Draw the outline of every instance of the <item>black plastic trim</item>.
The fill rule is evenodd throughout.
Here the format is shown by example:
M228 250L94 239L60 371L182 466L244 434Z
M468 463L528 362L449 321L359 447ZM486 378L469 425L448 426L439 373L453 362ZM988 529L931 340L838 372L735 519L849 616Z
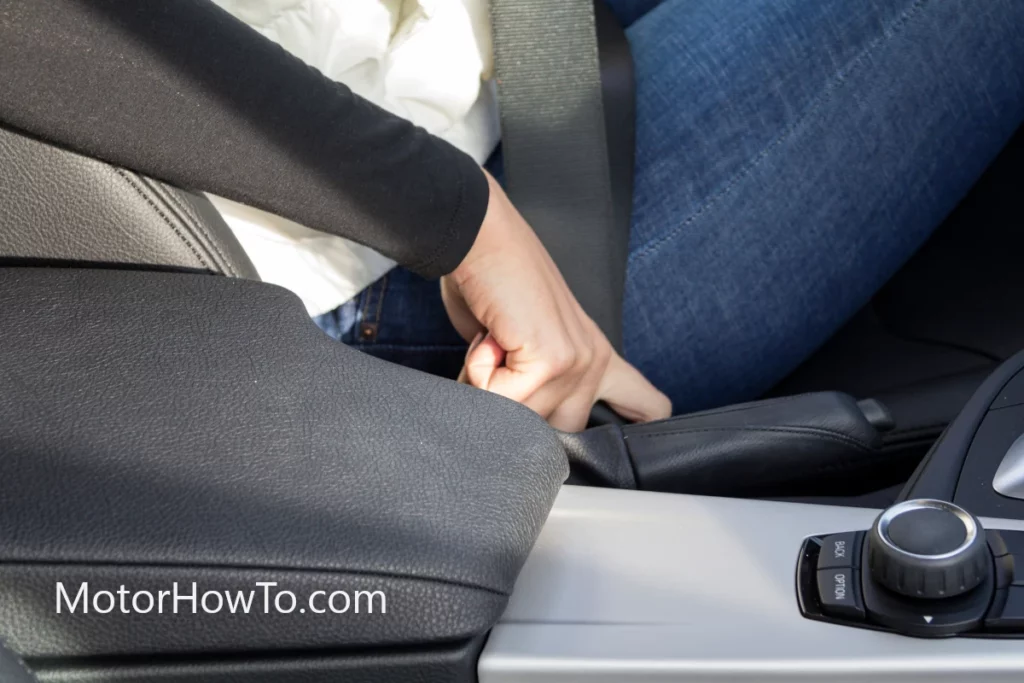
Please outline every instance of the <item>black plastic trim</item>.
M994 371L979 388L929 452L909 481L899 497L900 501L916 498L926 498L942 500L953 500L971 443L990 408L1006 385L1024 368L1024 351L1015 355Z
M995 474L1011 446L1024 432L1024 404L990 410L984 417L967 451L953 501L977 515L1005 519L1024 520L1024 500L1002 495L994 490L993 485Z
M296 652L270 656L248 654L193 657L152 657L92 658L57 660L35 660L28 662L42 683L224 683L286 683L293 681L304 683L334 683L341 680L354 683L383 683L387 681L428 681L442 683L475 683L479 655L486 640L485 636L439 648L422 649L410 648L354 650L340 652L320 651Z

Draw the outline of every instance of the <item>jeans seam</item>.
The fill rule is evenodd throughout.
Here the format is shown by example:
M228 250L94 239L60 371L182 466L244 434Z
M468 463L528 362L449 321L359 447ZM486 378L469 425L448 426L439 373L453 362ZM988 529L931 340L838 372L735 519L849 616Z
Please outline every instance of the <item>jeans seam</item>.
M388 289L388 274L385 274L381 279L380 283L381 285L377 301L377 306L376 308L374 322L379 324L381 320L384 300Z
M661 432L646 433L626 438L659 438L711 432L737 432L776 433L815 437L850 446L866 452L873 452L878 449L860 439L838 431L822 428L779 426L775 427L757 426L723 426L719 427L688 428Z
M843 68L836 71L828 81L814 103L799 117L731 178L724 187L708 199L692 214L667 234L648 243L629 257L629 263L638 262L655 252L685 229L688 225L714 206L737 186L741 180L745 179L778 147L794 135L797 129L817 115L832 98L833 93L859 68L876 49L896 36L920 11L930 0L915 0L911 6L903 11L901 15L882 30L882 35L867 45Z
M366 320L370 301L375 283L373 283L362 292L362 299L360 309L357 315L357 326Z

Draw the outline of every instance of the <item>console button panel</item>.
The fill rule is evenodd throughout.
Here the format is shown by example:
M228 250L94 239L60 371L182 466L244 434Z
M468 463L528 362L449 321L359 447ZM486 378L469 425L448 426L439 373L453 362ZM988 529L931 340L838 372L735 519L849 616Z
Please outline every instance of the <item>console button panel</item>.
M797 580L800 608L805 617L828 622L923 637L944 637L954 635L978 637L1024 638L1024 531L999 531L988 530L986 534L993 561L993 569L982 584L964 594L929 600L916 599L901 595L872 580L867 564L867 532L854 531L811 537L804 542L798 564Z
M819 570L834 568L842 568L847 567L858 568L860 564L860 549L863 536L863 532L848 532L826 536L822 540L822 547L820 552L817 566Z
M1012 585L1006 589L997 592L990 612L985 621L985 629L989 631L1024 634L1024 585Z
M827 614L840 619L863 620L865 616L864 606L861 591L859 571L851 568L836 567L828 569L820 569L817 573L817 588L822 610Z

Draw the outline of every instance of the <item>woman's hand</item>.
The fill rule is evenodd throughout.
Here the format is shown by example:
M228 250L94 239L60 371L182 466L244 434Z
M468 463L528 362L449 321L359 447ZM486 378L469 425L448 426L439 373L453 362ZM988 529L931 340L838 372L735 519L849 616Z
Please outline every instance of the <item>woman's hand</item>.
M456 270L441 280L445 307L458 332L471 343L460 380L525 404L561 430L577 431L585 427L592 405L602 399L623 417L639 422L669 417L672 408L668 399L613 350L608 340L581 308L544 247L497 183L489 174L490 198L487 214L474 245Z

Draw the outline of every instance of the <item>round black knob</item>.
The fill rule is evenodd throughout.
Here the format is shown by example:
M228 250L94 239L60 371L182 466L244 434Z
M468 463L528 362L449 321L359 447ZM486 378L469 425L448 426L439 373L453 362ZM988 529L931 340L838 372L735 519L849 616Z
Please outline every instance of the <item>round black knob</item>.
M868 563L872 579L894 592L910 597L932 599L951 597L966 593L978 586L984 579L992 560L984 531L977 519L958 506L944 501L921 499L906 501L884 511L875 522L868 537Z

